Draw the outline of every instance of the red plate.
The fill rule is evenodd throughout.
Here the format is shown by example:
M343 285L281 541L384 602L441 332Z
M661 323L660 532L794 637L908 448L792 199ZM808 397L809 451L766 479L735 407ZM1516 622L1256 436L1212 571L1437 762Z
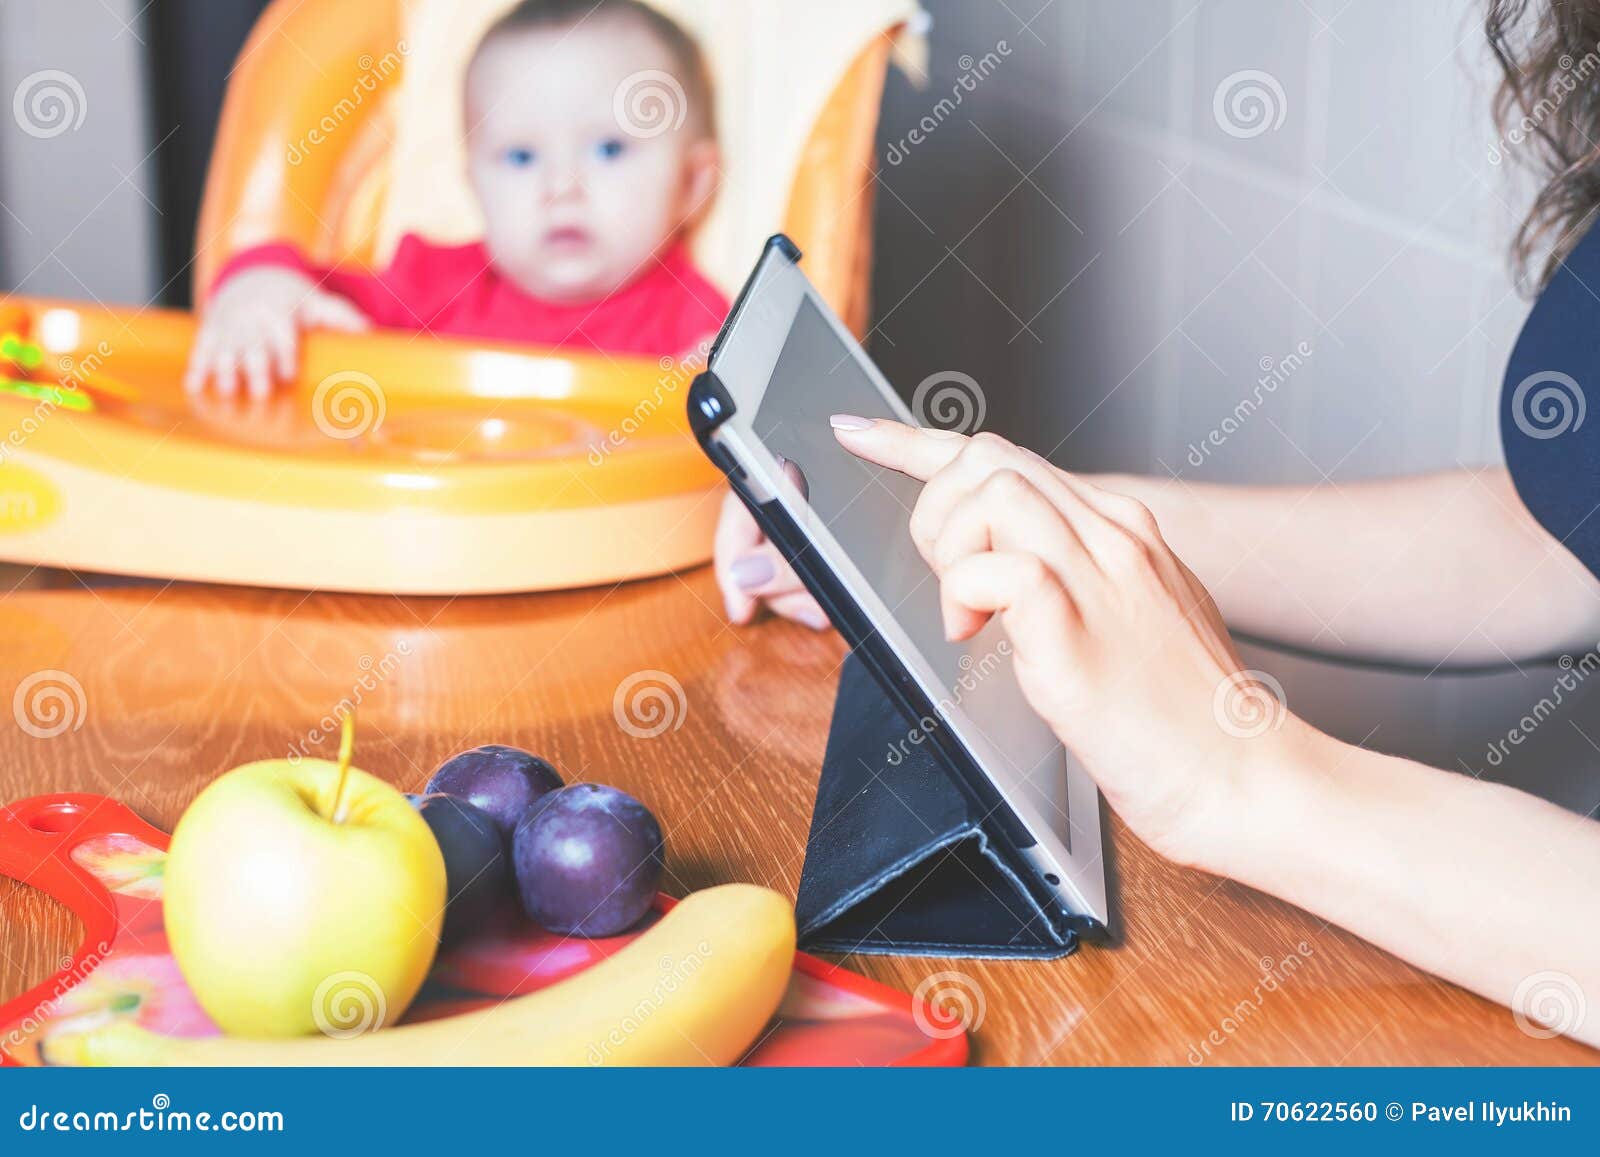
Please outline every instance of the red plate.
M161 912L167 836L112 799L94 795L64 794L31 798L0 808L0 874L37 888L67 906L84 923L85 942L51 979L0 1008L0 1066L43 1065L53 1031L117 1017L135 1018L143 1028L173 1036L213 1035L219 1032L195 1001L168 951ZM789 989L767 1032L741 1063L753 1066L836 1065L953 1066L966 1063L967 1036L941 1010L840 967L797 952ZM554 984L617 951L639 933L593 940L557 936L519 921L440 954L425 989L404 1019L414 1021L446 1017ZM675 902L662 894L655 905L663 913Z

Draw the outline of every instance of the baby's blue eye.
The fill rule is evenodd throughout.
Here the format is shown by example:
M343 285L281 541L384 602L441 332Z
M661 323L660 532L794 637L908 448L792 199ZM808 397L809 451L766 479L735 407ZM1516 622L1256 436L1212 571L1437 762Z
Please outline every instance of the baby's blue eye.
M513 168L527 168L536 161L536 153L532 149L524 147L513 147L504 151L503 160Z
M599 142L594 146L596 156L603 160L612 160L622 155L626 150L626 143L619 138L608 138Z

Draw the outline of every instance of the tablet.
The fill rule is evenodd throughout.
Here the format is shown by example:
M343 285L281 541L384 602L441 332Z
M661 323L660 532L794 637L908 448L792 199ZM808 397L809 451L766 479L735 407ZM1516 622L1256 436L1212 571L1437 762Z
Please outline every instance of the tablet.
M1044 911L1078 933L1103 931L1110 920L1098 789L1027 703L1015 678L1011 645L997 618L972 638L955 644L944 639L937 579L912 542L908 522L922 483L857 458L838 445L828 420L836 412L917 423L898 395L802 273L795 245L780 235L769 241L689 392L689 421L702 445L848 642L942 756L958 785L977 806L986 834Z

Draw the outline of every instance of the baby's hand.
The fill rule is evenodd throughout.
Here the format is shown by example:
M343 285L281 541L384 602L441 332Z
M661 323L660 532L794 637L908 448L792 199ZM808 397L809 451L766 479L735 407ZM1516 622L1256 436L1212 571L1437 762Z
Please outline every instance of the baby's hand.
M270 397L274 382L291 379L297 370L299 330L318 327L356 333L370 328L370 320L346 299L321 289L313 279L294 269L261 267L244 271L227 281L205 307L185 379L185 389L193 395L203 391L210 380L222 396L231 397L238 391L241 378L253 400Z

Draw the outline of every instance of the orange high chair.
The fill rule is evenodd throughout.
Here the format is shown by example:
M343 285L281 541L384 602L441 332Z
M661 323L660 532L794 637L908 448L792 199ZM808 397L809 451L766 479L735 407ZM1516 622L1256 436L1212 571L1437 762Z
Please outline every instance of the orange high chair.
M683 405L694 360L572 355L398 333L309 335L297 383L259 412L239 402L185 399L180 384L196 324L189 313L11 298L0 309L0 559L81 570L274 587L425 594L465 594L573 587L659 574L708 559L720 478L689 436ZM201 295L231 254L265 241L291 241L316 262L356 261L380 269L406 232L450 244L476 237L477 214L461 177L459 92L465 60L480 32L511 0L274 0L242 52L225 103L198 229L195 282ZM913 0L654 0L702 40L717 87L726 176L716 205L693 239L699 265L728 292L737 288L766 235L782 228L805 249L807 272L858 332L866 316L874 139L881 91L896 41L918 11Z

